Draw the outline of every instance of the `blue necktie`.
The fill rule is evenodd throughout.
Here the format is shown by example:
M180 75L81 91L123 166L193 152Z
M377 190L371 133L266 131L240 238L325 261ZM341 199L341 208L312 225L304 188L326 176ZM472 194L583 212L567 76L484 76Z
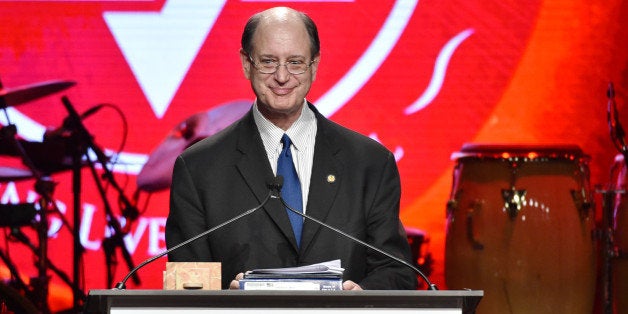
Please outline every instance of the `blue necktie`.
M284 179L283 186L281 193L283 199L290 207L298 211L303 212L302 207L302 198L300 182L293 163L291 149L290 151L291 141L290 139L285 133L282 138L283 148L278 158L277 175L281 175ZM295 213L287 209L286 208L297 242L297 246L300 246L303 221L302 217Z

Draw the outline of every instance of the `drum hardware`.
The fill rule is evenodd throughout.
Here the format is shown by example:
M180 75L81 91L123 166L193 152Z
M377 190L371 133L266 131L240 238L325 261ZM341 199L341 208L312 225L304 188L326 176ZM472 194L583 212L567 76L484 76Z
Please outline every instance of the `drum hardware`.
M612 82L610 82L607 91L607 120L611 141L619 153L610 171L611 181L606 189L600 187L595 191L602 195L602 222L598 233L601 244L602 264L601 270L602 308L603 314L622 313L628 313L627 304L625 294L628 289L626 281L628 277L628 265L624 259L625 255L618 244L620 240L626 242L628 238L619 227L628 220L627 208L623 199L626 192L625 188L628 177L626 161L628 161L628 147L625 140L625 132L621 124L615 100L615 90ZM624 296L616 299L616 295Z
M527 192L525 189L521 190L516 189L515 184L516 184L518 167L520 166L519 157L513 156L508 159L509 166L511 170L510 189L502 189L501 192L502 197L504 200L504 209L508 214L511 220L515 220L522 208L522 207L526 200L525 197ZM521 161L525 163L525 160Z
M466 220L467 239L471 243L473 250L484 250L484 245L477 240L476 240L475 236L473 220L473 216L481 210L483 201L475 199L471 204L471 205L467 211Z
M19 180L32 178L32 174L30 170L24 169L22 167L0 166L0 182L18 181Z
M92 161L88 160L90 170L102 199L108 227L112 230L112 234L103 240L102 244L107 267L107 282L108 286L113 287L113 276L115 267L117 263L116 254L116 248L119 248L129 270L133 270L135 266L131 256L124 243L123 238L126 234L121 226L119 221L114 215L106 196L106 192L100 180L100 178ZM123 212L123 216L127 218L127 226L140 215L136 208L130 204L130 200L127 200L127 212ZM131 278L136 285L141 283L139 276L136 274ZM103 163L103 168L106 166ZM111 175L111 180L114 180Z
M81 120L98 111L103 105L92 107L80 116L66 97L62 97L62 101L69 114L61 127L45 134L43 142L30 142L17 138L17 128L11 121L6 109L68 88L76 83L69 81L51 81L13 89L4 89L0 82L0 109L4 109L7 125L0 128L0 155L20 158L26 168L0 166L0 180L28 179L32 178L36 179L35 190L40 196L37 202L39 218L34 218L32 226L37 229L38 245L34 244L16 225L24 224L32 217L22 217L17 221L4 221L13 230L9 236L28 246L37 256L38 276L31 281L31 287L23 283L18 287L29 295L29 299L35 300L39 309L45 313L49 312L47 301L49 280L47 270L50 269L72 288L73 294L74 310L79 310L87 297L80 287L80 269L81 257L84 250L80 242L79 230L80 222L80 212L81 168L89 165L104 203L109 230L113 232L112 241L106 240L103 247L119 247L130 269L134 268L130 253L126 250L122 238L128 231L121 228L117 218L113 214L107 200L101 180L106 180L119 194L118 198L123 207L122 214L127 221L126 228L130 228L132 221L138 218L139 213L133 203L126 197L107 166L108 159L102 151L94 142ZM72 169L72 186L74 213L73 225L78 227L71 228L64 215L59 215L65 226L69 228L74 240L73 281L56 267L47 259L48 213L59 212L53 197L54 188L56 184L47 176L53 173ZM102 176L97 176L94 163L86 153L90 150L95 153L97 161L101 164L104 171ZM1 255L2 258L12 271L14 277L19 278L19 273L7 256ZM139 277L132 278L139 284ZM107 262L112 260L109 256Z
M453 212L457 210L459 205L456 199L449 199L446 205L446 212L447 216L451 216L453 213Z
M477 240L476 241L475 234L473 224L473 218L474 214L478 213L482 207L482 200L476 199L470 203L470 205L466 213L466 237L469 242L474 250L480 250L484 249L484 245ZM453 221L455 218L454 212L459 209L459 204L458 199L462 190L456 190L454 198L448 200L446 207L447 216L450 221ZM456 186L455 182L453 186Z
M48 314L48 288L49 278L47 271L51 266L50 261L47 256L48 243L47 238L47 225L48 221L45 209L36 210L36 204L30 203L23 203L25 204L4 205L5 209L13 210L17 209L22 211L18 216L24 216L23 220L19 222L7 225L10 229L9 238L16 240L24 244L32 250L33 254L37 257L35 265L39 274L35 277L30 278L30 287L22 283L18 285L35 305L44 312ZM33 244L29 238L21 231L21 227L29 225L35 228L38 240L38 245ZM13 277L20 277L14 266L9 266ZM8 259L3 257L5 264L10 265ZM38 212L39 218L36 218Z
M136 207L126 196L123 190L116 181L108 165L108 158L100 147L94 142L93 137L82 122L82 117L78 113L67 96L62 96L61 100L68 114L63 123L64 132L60 132L69 140L76 149L72 154L73 168L74 222L73 226L80 226L81 203L80 199L81 189L81 166L86 162L103 202L107 224L112 232L111 238L116 241L104 241L103 246L107 247L111 245L120 249L129 269L135 268L132 258L122 239L126 233L122 229L118 220L111 209L102 180L106 181L112 188L118 192L118 199L123 206L121 215L126 218L129 225L140 216ZM82 254L82 247L77 227L75 228L74 241L74 253L73 272L75 280L80 277L80 262ZM96 171L95 163L87 154L88 150L93 152L104 173L100 176ZM110 263L115 260L115 249L106 248L106 262ZM112 265L108 263L107 270L108 285L112 286L113 282ZM81 297L74 295L74 307L79 309ZM139 275L135 274L132 278L135 284L140 284Z
M522 207L526 200L525 198L527 191L525 190L518 190L513 186L509 189L501 189L502 198L504 199L504 208L508 214L511 220L515 220L522 208Z
M432 273L434 260L433 259L428 246L430 239L426 233L422 230L408 227L404 227L406 234L408 243L411 249L412 259L414 266L421 270L427 277ZM423 285L422 280L419 280L420 284L419 286Z
M628 147L625 140L625 132L621 124L619 119L619 115L617 107L615 100L615 93L614 86L612 82L610 82L608 87L607 94L607 121L609 126L610 134L611 139L617 150L624 155L625 158L628 153Z
M33 300L38 297L36 292L24 282L20 276L19 272L13 262L4 251L0 248L0 258L10 271L12 278L5 286L4 283L0 283L0 295L7 298L2 300L3 307L8 307L8 309L16 313L41 313L41 311L34 306L29 300ZM9 313L11 312L7 311L5 312Z
M23 295L20 292L17 288L13 287L12 282L4 283L0 283L0 313L12 313L35 314L39 314L42 312L34 306L36 305L31 302Z
M34 203L20 203L18 204L0 204L0 227L16 227L32 225L34 222L36 214L36 209Z
M69 88L77 84L73 81L68 81L55 80L28 85L15 88L4 88L0 81L0 109L6 109L7 107L20 105L45 96L56 93Z
M49 278L48 269L55 271L67 282L67 276L52 264L48 258L48 213L53 210L59 211L53 198L54 184L46 175L66 169L57 159L53 158L51 153L65 152L59 149L49 149L46 143L37 143L25 141L17 137L17 127L12 123L7 111L8 107L22 104L27 102L69 88L76 83L69 81L51 81L12 89L5 89L0 82L0 106L6 117L7 125L0 127L0 154L19 158L26 169L5 168L4 170L21 170L19 171L9 171L9 175L1 179L12 180L17 173L19 178L32 178L36 179L35 190L40 196L37 202L38 210L38 218L31 219L37 235L38 240L36 245L20 230L21 226L9 224L11 230L10 237L21 242L31 249L36 257L36 267L39 275L31 279L30 287L21 281L18 270L8 257L2 252L1 258L9 268L16 284L37 307L42 313L49 313L48 296ZM33 208L37 209L36 204L25 205L26 211L21 214L30 216ZM77 285L71 285L74 291L80 290ZM68 229L70 224L65 224Z
M81 296L82 301L85 301L87 299L86 295L82 292L78 286L74 285L72 281L66 273L59 269L47 256L45 260L46 267L53 271L61 280L67 284L70 288ZM22 243L32 250L36 255L39 250L39 248L23 233L21 229L16 227L12 227L10 231L10 237ZM38 287L41 285L47 282L47 281L44 282L35 277L35 286L39 288L33 288L33 290L42 289L47 287ZM30 280L33 282L33 279Z
M589 217L591 211L594 205L588 200L589 197L584 189L577 190L573 189L570 190L571 194L574 204L578 210L581 218L582 219Z
M601 275L602 289L602 307L603 314L613 314L614 297L613 266L612 260L618 256L619 250L614 241L614 223L613 214L614 200L617 195L625 193L625 191L616 189L612 186L607 190L600 189L595 191L602 195L602 222L599 234L601 242L602 262L602 271Z
M37 293L33 299L38 307L47 313L49 309L47 301L48 295L48 280L46 263L47 255L47 214L45 210L39 211L39 220L35 225L39 242L36 253L37 261L38 276L33 281L33 288ZM21 142L17 138L17 127L11 123L5 108L10 104L5 100L12 93L5 93L0 102L0 106L4 111L7 119L8 125L3 128L2 137L19 156L24 164L27 166L37 180L41 179L43 175L35 166L32 160L29 156Z
M170 187L172 171L177 156L185 149L191 145L209 136L214 134L242 117L251 107L252 101L246 100L240 100L223 104L204 112L197 113L187 118L172 129L166 137L151 153L148 159L137 176L137 185L139 190L147 192L154 192L166 189Z

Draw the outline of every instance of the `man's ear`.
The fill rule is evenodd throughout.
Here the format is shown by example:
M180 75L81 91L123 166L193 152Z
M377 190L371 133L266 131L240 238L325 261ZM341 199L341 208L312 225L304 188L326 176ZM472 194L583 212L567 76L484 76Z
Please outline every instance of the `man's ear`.
M315 81L316 76L318 68L318 66L320 62L320 53L318 53L313 59L313 60L317 60L311 64L311 73L312 77L311 80L314 81Z
M239 52L240 52L240 56L242 67L243 72L247 80L250 80L250 72L252 64L250 62L248 54L241 48Z

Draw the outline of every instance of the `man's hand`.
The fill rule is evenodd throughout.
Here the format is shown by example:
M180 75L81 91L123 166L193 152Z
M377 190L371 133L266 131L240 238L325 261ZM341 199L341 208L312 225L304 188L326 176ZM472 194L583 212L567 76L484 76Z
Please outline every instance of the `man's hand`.
M343 282L343 290L364 290L359 285L354 282L350 280L346 280L348 281Z
M243 279L244 273L240 273L236 275L235 279L231 281L229 288L229 289L238 290L240 286L239 284L239 280Z

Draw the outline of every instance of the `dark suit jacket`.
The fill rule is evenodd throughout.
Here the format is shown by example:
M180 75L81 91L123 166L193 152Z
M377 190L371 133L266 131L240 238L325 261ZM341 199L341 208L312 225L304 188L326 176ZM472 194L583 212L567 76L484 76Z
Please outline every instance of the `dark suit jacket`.
M306 213L374 246L409 261L411 256L403 228L399 219L400 182L394 156L380 144L371 139L336 124L325 118L310 104L317 118L317 130L311 182ZM298 250L286 211L276 199L272 199L264 207L196 241L169 254L169 261L216 261L222 263L222 287L226 288L237 273L257 268L291 267L339 259L345 269L344 280L353 280L365 289L416 289L417 275L407 267L308 220L304 222L301 246ZM174 169L170 200L170 210L165 231L167 247L172 247L261 203L269 193L268 184L274 176L251 110L243 118L220 132L191 146L177 158ZM335 176L335 181L327 179L329 175Z

